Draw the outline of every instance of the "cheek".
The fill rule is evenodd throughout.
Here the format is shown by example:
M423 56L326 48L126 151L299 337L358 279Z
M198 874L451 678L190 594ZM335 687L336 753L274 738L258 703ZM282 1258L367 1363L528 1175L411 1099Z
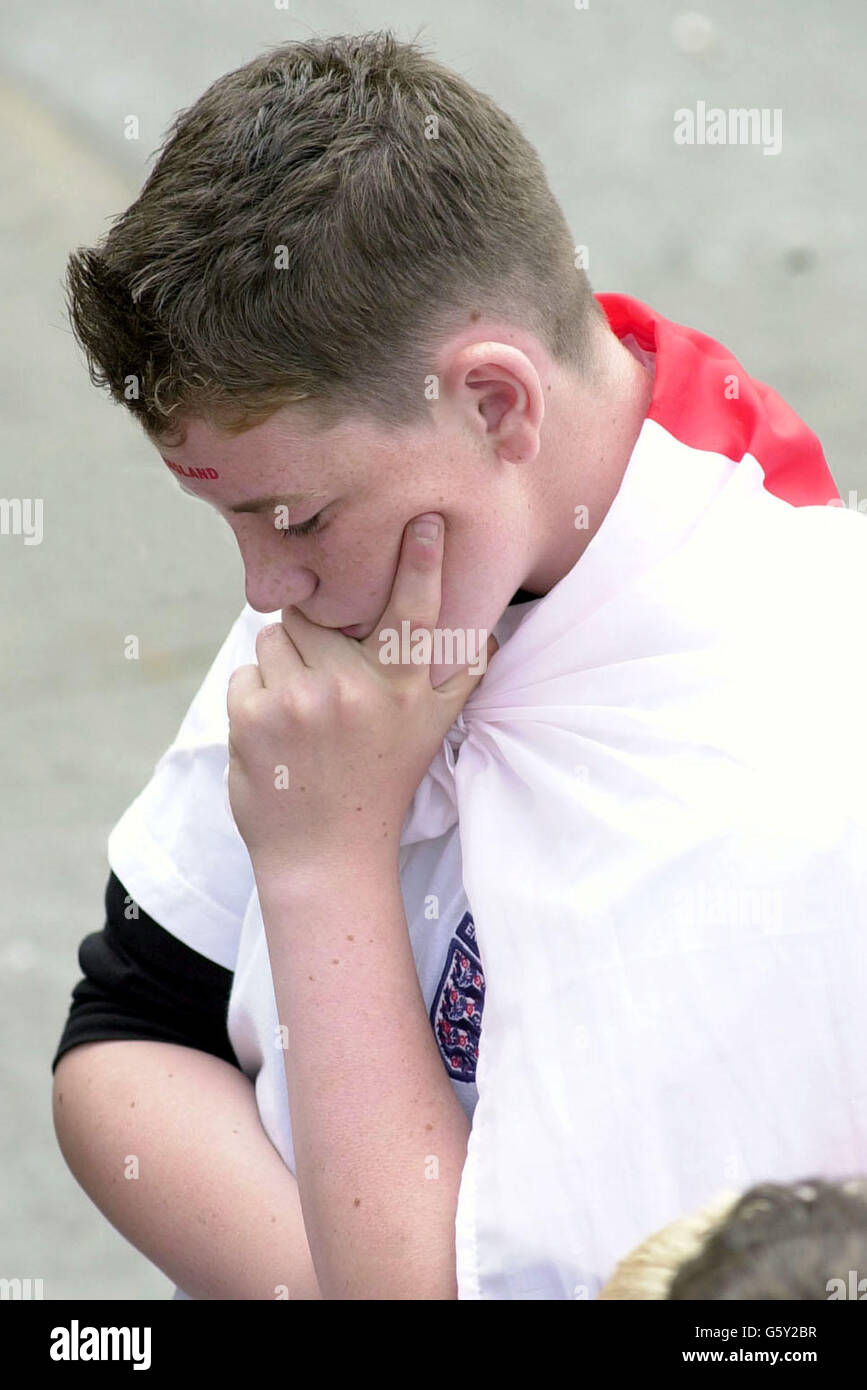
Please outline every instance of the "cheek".
M348 597L353 597L361 604L367 606L384 592L388 597L396 571L401 539L395 541L393 533L381 526L374 528L366 526L361 520L330 529L323 537L317 552L315 565L320 577L320 582Z
M490 524L477 516L469 523L456 525L451 531L447 528L443 571L443 600L441 626L473 627L491 624L492 613L498 616L518 585L512 582L513 572L518 570L513 553L515 537L499 517Z

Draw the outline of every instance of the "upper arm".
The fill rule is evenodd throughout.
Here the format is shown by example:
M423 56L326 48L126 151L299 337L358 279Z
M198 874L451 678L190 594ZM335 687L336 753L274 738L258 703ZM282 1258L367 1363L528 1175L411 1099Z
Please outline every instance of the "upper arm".
M238 1067L227 1032L227 1012L233 973L196 952L168 932L134 903L112 870L105 889L105 923L101 931L90 934L81 942L78 957L83 976L72 992L72 1005L52 1063L52 1072L63 1055L80 1044L118 1039L149 1039L181 1044L214 1054Z

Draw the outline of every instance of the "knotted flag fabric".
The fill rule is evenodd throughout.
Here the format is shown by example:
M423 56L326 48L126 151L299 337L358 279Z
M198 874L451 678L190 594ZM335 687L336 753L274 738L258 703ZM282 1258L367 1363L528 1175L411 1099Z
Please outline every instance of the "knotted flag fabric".
M458 825L464 884L487 983L474 1116L455 1220L459 1298L593 1298L620 1258L652 1232L724 1190L760 1181L848 1175L867 1169L867 742L862 725L867 696L863 606L867 592L867 519L827 503L838 496L817 440L775 393L750 378L722 346L622 296L599 296L614 331L654 357L654 397L615 500L577 565L514 624L419 786L402 831L405 848Z

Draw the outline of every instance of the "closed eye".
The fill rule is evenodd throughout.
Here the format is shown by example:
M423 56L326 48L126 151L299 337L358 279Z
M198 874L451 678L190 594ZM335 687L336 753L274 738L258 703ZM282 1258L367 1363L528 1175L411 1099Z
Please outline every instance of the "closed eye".
M284 535L301 536L316 533L321 527L321 521L322 511L321 511L303 523L292 525L288 525L277 528L283 531Z

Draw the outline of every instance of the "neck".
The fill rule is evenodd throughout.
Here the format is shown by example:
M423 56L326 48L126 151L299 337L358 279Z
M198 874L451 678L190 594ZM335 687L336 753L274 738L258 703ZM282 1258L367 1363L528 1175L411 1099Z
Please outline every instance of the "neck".
M520 587L535 594L545 594L573 568L600 527L618 491L651 402L653 387L652 376L609 330L605 328L596 380L588 382L565 377L559 395L560 408L554 407L549 415L548 446L535 477L540 492L533 506L538 518L538 549Z

